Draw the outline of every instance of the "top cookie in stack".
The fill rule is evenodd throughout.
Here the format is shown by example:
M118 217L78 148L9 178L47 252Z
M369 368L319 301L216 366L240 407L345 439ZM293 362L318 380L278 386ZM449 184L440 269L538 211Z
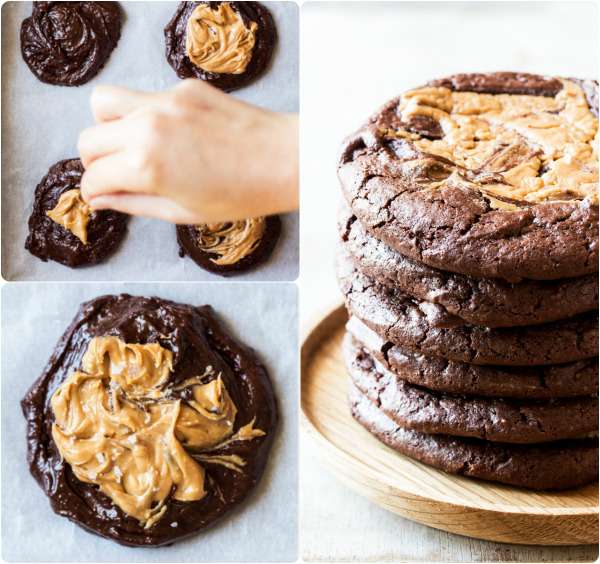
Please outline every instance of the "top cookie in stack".
M351 402L354 416L375 435L397 450L447 471L533 488L567 488L594 480L597 474L597 432L598 182L598 103L596 82L517 73L457 74L405 93L388 104L344 144L338 172L346 202L341 211L338 275L351 318L345 350L351 378Z

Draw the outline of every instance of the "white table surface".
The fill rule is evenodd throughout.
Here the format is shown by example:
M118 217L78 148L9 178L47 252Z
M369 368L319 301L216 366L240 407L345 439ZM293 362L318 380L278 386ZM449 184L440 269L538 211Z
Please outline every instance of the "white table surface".
M407 88L418 86L430 79L457 72L516 70L563 76L598 77L598 11L595 2L506 2L413 2L305 3L301 13L302 209L301 236L301 318L305 326L340 298L333 270L336 235L335 220L339 191L336 175L336 159L341 140L387 100ZM597 558L597 547L558 548L518 547L479 541L437 531L400 518L372 504L339 484L317 457L316 450L304 440L302 452L302 551L306 560L419 561L587 561Z

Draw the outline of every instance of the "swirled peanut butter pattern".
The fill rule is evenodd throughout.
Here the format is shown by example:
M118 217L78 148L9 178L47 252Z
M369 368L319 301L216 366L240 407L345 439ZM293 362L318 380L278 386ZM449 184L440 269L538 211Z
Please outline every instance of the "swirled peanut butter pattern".
M84 202L81 196L79 189L72 189L66 191L60 196L56 206L45 213L52 220L74 234L84 245L88 242L87 233L87 227L92 211L89 205Z
M52 396L51 405L55 418L52 428L53 439L64 460L68 463L79 480L96 485L123 511L148 529L164 515L169 497L182 502L198 501L207 494L203 461L221 464L238 472L246 462L236 454L231 461L227 455L209 454L214 450L234 441L249 440L265 434L252 421L233 432L237 410L220 376L209 366L203 374L174 386L168 382L173 366L173 353L158 344L130 344L112 336L92 338L83 358L81 368L73 371Z
M398 111L404 127L388 134L409 139L420 151L448 159L459 166L452 178L442 181L440 185L454 181L466 169L476 173L478 186L497 207L512 207L500 200L505 199L536 203L554 200L586 199L598 203L598 120L590 110L583 89L573 81L563 80L563 89L554 97L456 92L444 87L423 87L403 94ZM411 124L418 124L420 119L439 128L439 134L422 135Z
M231 222L201 224L196 227L198 235L198 245L201 250L217 257L210 260L218 265L233 265L256 250L265 233L266 221L264 217L259 217Z
M240 14L235 11L228 2L222 2L215 10L207 3L197 5L188 20L186 31L186 52L191 62L198 67L208 72L227 74L240 74L244 72L250 61L255 43L255 34L257 27L256 22L251 22L248 29Z

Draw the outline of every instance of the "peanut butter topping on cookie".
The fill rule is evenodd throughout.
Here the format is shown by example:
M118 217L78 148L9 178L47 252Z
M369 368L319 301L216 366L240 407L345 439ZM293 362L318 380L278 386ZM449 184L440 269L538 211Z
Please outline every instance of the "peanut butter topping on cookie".
M81 196L79 188L66 191L60 196L57 204L53 209L46 212L46 215L55 222L62 226L79 238L84 245L87 244L87 226L92 211L89 205L84 202Z
M222 2L217 9L212 9L208 3L197 5L188 20L186 32L186 50L188 57L193 64L205 71L224 74L242 74L250 62L255 42L255 33L258 26L255 22L251 22L248 30L240 14L233 10L229 2Z
M218 265L230 265L236 263L256 250L265 233L266 221L264 217L258 217L232 222L205 224L197 226L199 248L203 251L218 256L218 258L210 260Z
M586 199L594 203L598 203L598 120L590 110L583 90L572 81L562 80L564 88L554 97L456 92L444 87L424 87L403 94L398 113L406 127L395 131L390 135L407 138L421 151L443 157L459 165L456 174L462 177L465 169L475 174L476 181L473 185L490 197L493 206L508 210L515 206L502 201L506 199L536 203L559 200ZM440 135L417 134L419 120L439 125ZM453 181L449 179L438 185Z
M51 405L55 418L52 428L53 439L64 460L68 463L79 480L96 485L122 510L148 528L158 521L167 509L166 501L172 492L173 499L186 502L199 500L206 496L204 467L199 463L205 460L240 471L245 462L239 455L235 460L219 460L220 455L207 453L233 441L250 440L265 433L253 427L253 420L233 433L237 410L219 374L216 378L211 366L207 367L204 374L187 380L176 387L167 383L172 369L172 353L158 344L128 344L113 336L92 338L83 358L81 370L74 370L51 397ZM212 375L212 381L202 383Z

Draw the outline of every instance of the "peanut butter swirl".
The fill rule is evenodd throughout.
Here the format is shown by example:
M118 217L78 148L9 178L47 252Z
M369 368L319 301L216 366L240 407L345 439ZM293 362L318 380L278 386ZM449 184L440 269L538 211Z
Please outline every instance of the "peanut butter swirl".
M570 80L563 80L563 89L554 97L456 92L444 87L423 87L403 94L398 113L407 127L389 132L389 136L406 137L421 151L446 158L460 167L450 178L439 183L440 186L460 180L464 185L463 170L476 172L477 182L472 184L488 196L493 206L506 209L516 207L502 199L536 203L554 200L586 199L594 203L598 203L598 120L590 110L584 93L580 86ZM423 137L410 127L411 122L416 123L421 118L440 125L441 139Z
M158 344L128 344L113 336L92 338L83 358L81 370L74 370L51 397L51 405L55 418L52 428L53 439L63 459L68 463L79 480L96 485L122 510L148 528L158 521L165 513L169 496L178 501L188 502L200 500L206 495L204 461L220 464L239 472L246 462L238 455L210 455L211 451L235 441L249 440L265 434L251 421L233 433L237 410L220 376L208 365L204 374L191 378L175 387L168 383L173 361L172 353ZM180 392L189 389L183 400ZM212 381L201 383L212 375Z
M218 258L211 258L211 261L218 265L230 265L236 263L256 250L265 233L266 221L264 217L258 217L232 222L201 224L196 227L198 234L198 245L201 250L212 255L217 255Z
M240 14L233 10L229 2L222 2L217 9L212 9L208 3L197 5L188 20L186 31L186 52L191 62L198 67L208 72L227 74L242 74L250 62L255 42L255 33L258 26L255 22L251 22L248 30Z
M85 246L87 243L87 227L92 211L89 205L84 202L81 196L79 189L72 189L64 192L59 198L57 205L52 209L45 213L48 217L78 237Z

